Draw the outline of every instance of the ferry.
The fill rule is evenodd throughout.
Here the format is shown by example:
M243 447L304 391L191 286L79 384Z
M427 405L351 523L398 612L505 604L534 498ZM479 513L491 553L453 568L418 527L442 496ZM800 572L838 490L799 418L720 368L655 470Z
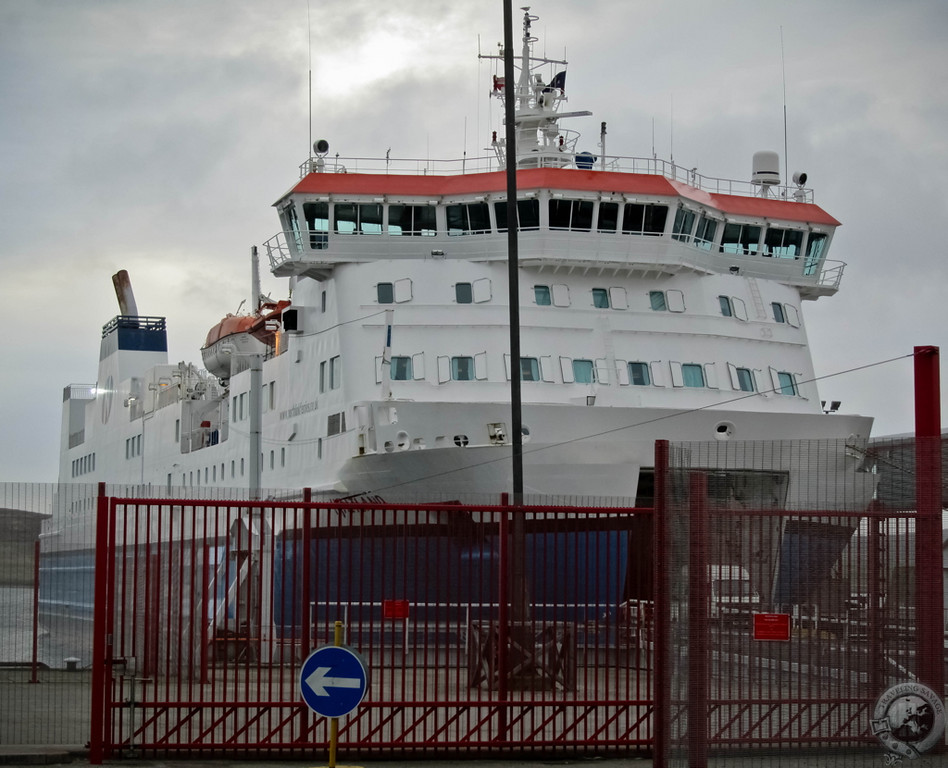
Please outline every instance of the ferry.
M512 490L510 376L519 370L525 495L630 504L649 498L655 439L735 443L805 439L825 441L821 456L788 462L779 481L781 504L805 503L794 494L815 459L828 474L852 470L869 436L872 418L832 412L821 402L807 339L804 304L836 295L846 265L828 258L838 221L816 203L804 172L784 183L777 152L754 152L745 181L711 178L657 157L613 156L606 151L606 122L592 143L566 125L589 112L568 109L567 63L538 55L531 26L538 18L525 11L514 94L516 146L508 146L500 129L490 138L490 155L453 161L344 158L319 139L287 191L274 202L280 230L252 254L287 284L285 299L262 296L255 277L248 313L225 316L204 338L201 364L168 361L166 317L139 315L127 275L115 276L120 313L103 326L96 383L64 388L60 483L103 481L170 493L306 488L335 497L457 499ZM511 360L506 168L516 166L520 360ZM484 89L504 103L508 90L500 54L489 56L497 71ZM851 495L856 506L866 503L866 492Z
M524 502L547 505L647 507L653 503L655 440L677 443L676 466L709 469L709 501L720 508L864 511L873 496L875 476L861 470L873 420L821 402L808 343L804 304L839 292L845 264L828 259L838 221L818 205L802 171L784 184L777 152L754 152L745 181L710 178L665 159L608 154L605 122L596 141L587 144L567 123L589 112L568 109L567 63L539 55L526 10L515 82L503 78L503 53L485 57L496 69L485 89L492 99L513 99L515 147L495 131L487 157L444 161L341 157L321 138L276 203L278 233L251 250L249 311L226 316L203 336L200 363L169 361L166 317L139 314L128 273L113 276L120 312L103 326L96 383L64 388L59 490L44 570L43 605L90 618L95 480L145 497L299 499L307 488L318 498L405 502L498 503L513 487L514 423L521 428ZM745 570L752 590L768 607L807 603L807 574L828 573L859 523L850 515L820 525L773 522L754 534L720 535L714 562ZM634 576L650 561L651 537L611 531L611 588L566 583L564 574L538 575L529 591L550 603L609 605L612 614L651 596L647 584ZM477 542L442 536L442 561L496 562L497 540ZM519 359L511 359L509 212L516 211ZM298 536L272 523L277 556L287 569L299 568ZM332 576L312 588L314 601L364 599ZM261 296L258 264L264 259L275 277L286 280L285 298ZM527 541L526 547L582 548L585 530ZM331 560L345 541L329 528L312 556ZM354 518L323 509L315 526L352 525ZM404 598L420 604L434 599L435 578ZM275 614L265 634L293 633L292 620ZM520 374L521 419L512 414L511 377ZM227 584L237 578L220 553L216 578ZM516 174L516 205L508 206L507 170ZM464 587L436 597L466 603ZM234 616L214 617L215 638ZM360 567L371 569L384 560L381 549ZM229 534L236 541L246 534L238 519ZM284 605L273 585L272 605Z

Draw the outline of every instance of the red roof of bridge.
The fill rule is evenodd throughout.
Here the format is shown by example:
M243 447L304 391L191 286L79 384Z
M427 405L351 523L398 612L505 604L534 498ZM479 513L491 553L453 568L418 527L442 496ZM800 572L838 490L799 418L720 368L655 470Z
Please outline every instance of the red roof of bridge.
M837 226L841 223L815 204L768 198L710 193L660 175L556 168L520 169L517 174L518 190L553 189L567 193L571 191L611 194L683 197L705 206L734 215ZM311 173L304 177L288 194L303 194L416 197L427 198L446 196L499 193L506 192L506 174L502 171L446 176L348 173Z

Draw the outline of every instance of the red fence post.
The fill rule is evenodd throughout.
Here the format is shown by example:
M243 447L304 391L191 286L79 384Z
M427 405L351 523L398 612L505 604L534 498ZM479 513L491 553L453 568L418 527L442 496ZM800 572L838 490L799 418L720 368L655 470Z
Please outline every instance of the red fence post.
M500 703L498 714L498 740L507 739L507 712L506 703L508 695L508 655L509 619L508 600L510 600L510 592L508 580L510 576L509 560L510 554L509 538L510 534L509 521L510 510L508 493L503 493L502 498L503 509L500 513L498 549L499 570L498 577L498 610L496 639L497 645L497 668L498 672L497 697ZM488 647L493 635L492 628L488 637ZM490 680L488 686L488 690L494 681Z
M307 487L303 489L302 531L300 538L301 587L300 592L300 648L299 663L301 667L309 656L313 645L312 634L313 617L311 613L312 595L312 558L311 554L312 540L312 489ZM298 742L305 742L314 716L308 706L300 707Z
M667 440L657 440L655 444L653 508L653 635L654 645L653 662L654 666L653 715L653 764L655 768L667 768L669 753L671 667L668 650L670 614L667 568L668 555L666 533L667 478L669 461L669 444Z
M710 612L709 541L709 530L707 492L707 475L702 471L691 472L689 488L689 529L688 608L688 751L690 768L706 768L708 764L709 743L710 655Z
M107 640L108 628L107 624L108 608L106 604L108 572L108 561L112 551L112 543L109 539L109 502L105 490L105 483L99 482L98 487L94 583L93 644L90 734L90 746L89 759L91 764L100 765L103 761L105 746L105 731L106 723L105 712L108 683Z
M309 655L312 642L311 638L312 618L310 614L311 598L311 573L312 513L312 489L307 487L303 491L304 506L302 515L301 560L302 573L301 590L301 647L300 662L304 661Z
M942 571L942 526L941 522L942 486L939 360L939 347L914 347L915 378L916 484L915 590L918 633L918 670L920 680L940 696L944 697L944 595Z
M881 515L885 509L878 502L872 502L869 507L868 532L866 547L868 604L867 609L867 631L868 649L882 649L883 628L882 613L884 590L884 559L882 525ZM885 669L885 659L883 653L873 653L869 669L869 691L884 691Z

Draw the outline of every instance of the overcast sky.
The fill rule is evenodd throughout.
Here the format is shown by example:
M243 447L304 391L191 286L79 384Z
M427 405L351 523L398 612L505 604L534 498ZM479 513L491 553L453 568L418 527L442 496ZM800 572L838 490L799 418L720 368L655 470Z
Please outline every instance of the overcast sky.
M9 321L0 368L0 481L56 480L63 386L95 381L101 326L118 312L110 275L122 267L129 270L141 314L168 316L170 361L197 361L207 329L250 294L249 248L275 234L280 226L271 204L296 181L310 143L308 80L312 68L312 132L344 156L452 157L483 155L493 129L501 130L499 102L488 102L492 66L477 60L478 47L492 53L502 36L502 0L298 0L0 0L0 221L3 295ZM877 435L913 430L912 349L917 345L948 346L948 236L948 146L948 4L941 0L793 0L536 0L534 31L550 56L569 57L569 109L594 112L569 124L586 135L579 147L596 151L600 121L608 121L608 153L646 157L655 153L708 176L747 179L755 150L784 150L784 69L790 170L806 170L818 203L843 223L828 257L848 263L839 294L803 306L822 397L842 401L844 411L875 416ZM264 289L285 298L286 282L265 275Z

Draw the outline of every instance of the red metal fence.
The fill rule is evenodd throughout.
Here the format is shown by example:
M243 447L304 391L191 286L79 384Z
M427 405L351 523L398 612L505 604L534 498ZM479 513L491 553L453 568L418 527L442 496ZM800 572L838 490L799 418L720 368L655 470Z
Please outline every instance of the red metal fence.
M654 509L186 501L100 497L97 559L97 615L91 757L96 761L133 750L139 754L323 754L328 748L328 721L311 713L302 700L298 672L310 650L333 642L333 625L343 622L346 643L365 657L370 681L365 702L341 723L338 749L349 757L463 754L654 755L655 765L705 765L708 755L812 748L878 750L872 707L887 687L919 680L943 691L942 598L924 601L920 591L941 595L941 562L933 563L915 502L918 478L941 487L941 478L903 465L906 487L878 484L880 463L905 463L897 445L818 442L657 446Z
M113 543L98 549L96 604L108 607L99 613L93 680L101 682L93 706L93 761L134 748L139 754L310 753L327 750L327 724L302 703L298 678L301 663L313 648L331 642L334 622L343 621L347 643L365 657L371 676L368 698L339 729L339 751L364 755L472 752L644 752L651 743L651 681L649 612L650 574L638 565L651 545L648 511L623 509L360 505L301 503L202 503L101 497L99 540Z
M298 678L301 661L312 648L331 642L337 619L370 668L369 695L356 712L341 721L340 750L344 758L447 754L652 755L656 765L704 765L709 755L789 755L809 746L820 750L823 761L842 766L841 750L859 748L881 760L874 704L892 685L920 681L941 692L944 670L941 524L943 438L898 441L673 445L656 455L654 509L352 504L148 499L99 494L98 534L86 524L96 488L0 488L10 518L0 578L0 631L5 640L0 675L0 743L81 744L90 737L93 760L132 754L201 756L282 754L324 758L328 723L303 706ZM34 509L66 510L43 524L37 559L37 518L19 512ZM87 632L95 605L97 632Z
M932 449L912 442L910 454L895 443L876 443L872 448L852 442L680 445L671 448L656 520L661 558L656 585L656 614L671 620L660 628L656 659L657 763L705 766L710 755L792 754L811 747L826 757L841 748L879 751L878 732L885 727L874 708L885 690L905 682L922 682L943 696L944 671L940 505L934 542L923 527L916 498L920 486L942 488L941 469L918 471L914 451ZM879 487L880 462L888 462L887 486Z

